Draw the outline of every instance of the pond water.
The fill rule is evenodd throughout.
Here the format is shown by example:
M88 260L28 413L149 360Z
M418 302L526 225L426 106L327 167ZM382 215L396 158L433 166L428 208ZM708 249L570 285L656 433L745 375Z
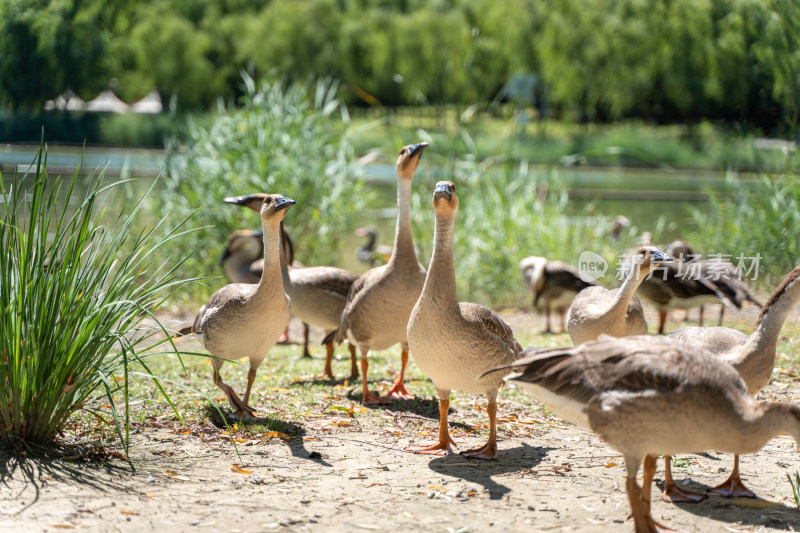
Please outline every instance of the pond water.
M568 191L570 200L565 215L572 217L614 217L623 213L640 231L653 229L661 224L660 240L667 241L678 237L693 227L689 212L691 207L702 207L708 200L706 190L724 190L725 181L723 173L684 171L669 169L639 169L577 166L550 169L551 176ZM47 154L47 167L49 175L71 176L82 159L84 169L91 171L105 169L106 177L134 179L131 183L120 188L107 198L111 209L134 200L150 187L163 166L164 151L114 148L50 147ZM366 168L367 181L377 194L375 203L362 223L376 226L379 232L378 243L391 244L393 239L396 198L394 165L374 164ZM14 176L25 174L34 160L38 146L20 145L0 145L0 169L6 182ZM347 241L342 256L344 268L364 269L356 263L355 251L364 241L352 235ZM549 171L543 167L541 173Z

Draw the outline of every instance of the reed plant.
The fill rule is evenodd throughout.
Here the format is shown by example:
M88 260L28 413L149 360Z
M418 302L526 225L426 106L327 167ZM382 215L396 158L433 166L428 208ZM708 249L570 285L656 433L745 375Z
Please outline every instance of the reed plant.
M156 380L156 387L161 387L156 377L149 373L146 359L167 341L154 342L153 334L167 332L152 313L175 291L185 284L177 275L178 265L163 261L162 251L184 235L180 225L166 230L163 221L142 230L137 218L144 205L144 197L116 216L102 204L121 182L104 184L102 171L87 178L79 177L80 167L70 179L50 178L46 170L46 151L40 149L32 171L9 180L0 175L3 202L0 221L0 418L0 444L15 449L51 442L76 411L84 410L113 424L127 451L129 410L129 380L134 372Z
M155 198L155 209L161 213L181 218L201 210L197 218L199 230L175 245L179 257L196 248L197 252L185 268L186 275L194 276L220 273L217 263L228 235L238 228L261 229L259 215L222 203L225 197L261 192L280 193L296 200L298 205L286 221L287 230L295 242L296 258L307 265L336 264L344 237L350 235L368 200L349 133L347 108L337 100L338 84L329 80L287 85L279 81L257 81L243 73L245 92L237 105L222 108L208 125L192 124L187 143L173 143L170 148L164 189ZM209 289L198 287L194 294L187 294L182 303L198 303L208 297Z
M731 172L726 177L727 191L720 192L708 191L710 199L708 205L692 209L691 214L698 229L686 238L707 254L725 254L735 265L740 262L748 269L758 265L758 284L763 280L770 286L775 284L800 262L800 238L796 230L800 225L800 180L796 174L788 171L778 176L763 175L750 179ZM753 269L744 276L751 280L757 272Z

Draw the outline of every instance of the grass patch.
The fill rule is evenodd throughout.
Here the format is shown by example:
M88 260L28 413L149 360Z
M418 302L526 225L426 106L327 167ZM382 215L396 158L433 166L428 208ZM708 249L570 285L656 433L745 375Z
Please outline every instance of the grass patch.
M101 210L102 197L118 184L104 185L102 173L91 178L86 194L77 193L78 170L69 180L50 179L46 171L46 152L40 149L36 159L35 171L7 182L0 175L0 186L4 199L0 237L0 383L0 444L14 449L51 442L78 410L108 423L127 448L129 420L129 378L132 362L137 362L145 375L154 380L145 361L155 353L141 350L142 345L157 350L165 341L153 345L152 335L164 328L142 324L167 298L186 283L177 277L175 266L163 262L159 252L182 234L177 230L160 227L136 228L137 214L143 207L144 198L116 217Z

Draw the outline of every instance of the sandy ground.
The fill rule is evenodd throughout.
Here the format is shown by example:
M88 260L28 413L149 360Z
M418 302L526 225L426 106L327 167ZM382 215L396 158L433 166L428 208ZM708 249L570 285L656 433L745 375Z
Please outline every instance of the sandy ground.
M135 426L129 460L87 461L71 456L47 459L0 457L0 532L76 530L109 531L208 531L231 532L282 531L387 531L464 532L495 531L631 531L622 459L592 434L543 413L521 413L501 395L499 414L515 431L500 430L500 459L493 461L469 460L460 455L440 456L418 455L405 451L406 446L430 441L436 432L435 405L424 411L382 409L379 416L345 418L345 413L322 414L305 425L302 436L291 438L259 438L237 443L238 454L222 430L208 422L188 430L167 421ZM757 454L743 457L741 467L745 483L762 498L756 500L723 498L713 495L698 504L667 504L657 497L663 478L663 463L659 463L653 498L653 517L671 527L693 531L792 531L800 529L800 513L795 507L786 475L800 467L796 446L788 437L778 437ZM710 453L688 457L688 466L675 469L676 479L697 491L715 485L726 477L733 462L729 455ZM470 434L455 424L454 437L461 450L480 446L486 437ZM796 388L778 383L768 386L766 397L793 400ZM451 423L462 419L475 407L463 402L451 410ZM540 327L526 319L527 327Z

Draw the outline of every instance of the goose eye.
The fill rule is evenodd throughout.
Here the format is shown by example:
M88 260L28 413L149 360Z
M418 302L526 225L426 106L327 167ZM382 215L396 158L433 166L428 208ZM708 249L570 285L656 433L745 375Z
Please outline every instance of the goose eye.
M404 148L400 150L399 155L403 155L406 151L406 149Z

